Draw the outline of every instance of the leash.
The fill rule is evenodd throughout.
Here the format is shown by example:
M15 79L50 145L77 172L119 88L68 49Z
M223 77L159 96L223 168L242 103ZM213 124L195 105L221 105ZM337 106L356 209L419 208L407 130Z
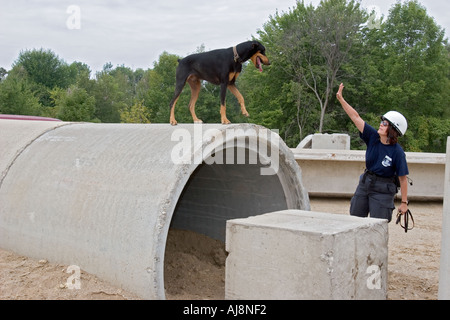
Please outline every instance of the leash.
M397 214L397 217L396 224L399 224L400 222L400 225L405 231L406 234L408 230L412 230L414 227L414 221L413 216L410 210L409 209L404 213L400 212L400 210ZM411 219L412 223L412 227L409 227L409 219ZM402 215L404 219L402 220Z

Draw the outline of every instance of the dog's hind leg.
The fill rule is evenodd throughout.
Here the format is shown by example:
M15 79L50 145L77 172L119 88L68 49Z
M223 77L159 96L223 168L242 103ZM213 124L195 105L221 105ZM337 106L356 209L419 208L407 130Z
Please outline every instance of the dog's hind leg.
M240 105L242 114L247 117L249 117L249 114L246 109L244 99L242 95L234 84L230 84L232 85L228 85L228 88L233 94L237 99Z
M189 109L194 122L195 123L202 123L202 120L198 119L195 113L195 106L197 100L198 100L200 89L201 91L201 84L200 80L196 77L195 76L191 76L189 77L188 77L187 81L191 89L191 98L189 104Z
M174 102L171 102L170 107L170 124L173 125L177 125L177 122L175 118L174 112L176 103L177 103L179 96L171 100Z
M185 82L183 82L179 84L177 83L174 95L170 103L170 124L173 125L177 125L177 121L175 119L175 113L174 115L175 106L177 102L185 84Z

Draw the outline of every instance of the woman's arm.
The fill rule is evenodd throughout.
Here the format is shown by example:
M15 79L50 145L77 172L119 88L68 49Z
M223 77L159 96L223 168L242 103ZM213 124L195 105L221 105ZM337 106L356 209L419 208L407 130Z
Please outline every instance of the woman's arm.
M342 82L339 87L339 89L336 96L338 100L341 104L344 110L361 133L363 132L364 128L365 122L359 115L357 111L346 102L342 95L342 93L344 86Z
M406 212L408 209L407 198L408 200L408 186L407 177L406 175L404 176L399 176L400 186L401 192L401 196L402 202L399 208L399 211L402 213L406 213Z

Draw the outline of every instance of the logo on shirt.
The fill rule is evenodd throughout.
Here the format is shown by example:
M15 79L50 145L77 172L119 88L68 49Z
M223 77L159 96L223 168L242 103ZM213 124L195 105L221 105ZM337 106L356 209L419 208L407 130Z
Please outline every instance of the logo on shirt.
M386 155L382 162L382 165L385 167L390 167L392 164L392 158L391 158L387 155Z

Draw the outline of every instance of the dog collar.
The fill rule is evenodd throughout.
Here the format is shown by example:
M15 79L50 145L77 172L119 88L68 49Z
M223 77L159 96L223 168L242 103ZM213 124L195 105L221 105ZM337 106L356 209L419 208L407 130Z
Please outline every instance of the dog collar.
M237 50L236 46L234 46L233 49L234 57L234 61L237 62L241 63L242 65L242 61L243 62L238 53Z

